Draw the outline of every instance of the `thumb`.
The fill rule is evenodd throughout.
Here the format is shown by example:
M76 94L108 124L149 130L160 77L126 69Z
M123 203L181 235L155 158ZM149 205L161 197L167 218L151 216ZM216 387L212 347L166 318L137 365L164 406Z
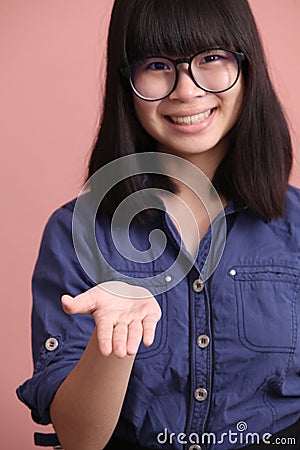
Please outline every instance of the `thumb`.
M62 305L63 310L68 314L91 314L95 308L95 299L86 292L73 297L67 294L65 294L61 297Z

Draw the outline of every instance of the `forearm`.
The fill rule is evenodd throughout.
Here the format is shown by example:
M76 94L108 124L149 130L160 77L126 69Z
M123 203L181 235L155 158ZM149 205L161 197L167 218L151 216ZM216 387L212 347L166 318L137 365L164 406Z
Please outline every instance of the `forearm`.
M65 450L100 450L105 446L114 430L121 410L135 356L130 356L120 359L113 354L107 357L101 355L98 349L95 330L79 363L58 389L50 409L52 422L57 433L60 441Z

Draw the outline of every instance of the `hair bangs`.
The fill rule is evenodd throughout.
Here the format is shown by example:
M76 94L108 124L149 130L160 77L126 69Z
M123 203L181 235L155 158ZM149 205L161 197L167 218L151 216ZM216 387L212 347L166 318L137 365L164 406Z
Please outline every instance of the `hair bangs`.
M221 47L236 50L232 31L226 22L226 4L222 1L200 0L146 0L135 0L128 26L126 44L127 59L129 63L149 56L160 55L174 57L189 56L207 48Z

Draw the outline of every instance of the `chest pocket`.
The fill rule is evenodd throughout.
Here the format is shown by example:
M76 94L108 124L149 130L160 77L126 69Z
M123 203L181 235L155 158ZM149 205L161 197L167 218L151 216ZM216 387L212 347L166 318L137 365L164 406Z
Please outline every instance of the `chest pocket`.
M295 348L297 337L297 328L296 305L297 298L299 291L299 270L280 266L261 266L253 267L237 266L228 271L234 282L237 305L238 325L239 337L242 344L249 349L258 352L292 352Z

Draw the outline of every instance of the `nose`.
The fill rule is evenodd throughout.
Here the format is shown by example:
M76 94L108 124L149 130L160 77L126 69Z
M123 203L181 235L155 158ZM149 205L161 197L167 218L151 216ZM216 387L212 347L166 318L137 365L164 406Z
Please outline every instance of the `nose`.
M174 91L169 95L169 99L174 100L178 100L183 102L187 102L191 101L196 97L201 97L207 94L204 90L197 86L191 77L188 67L188 64L182 63L177 68L178 72L178 76L176 85Z

